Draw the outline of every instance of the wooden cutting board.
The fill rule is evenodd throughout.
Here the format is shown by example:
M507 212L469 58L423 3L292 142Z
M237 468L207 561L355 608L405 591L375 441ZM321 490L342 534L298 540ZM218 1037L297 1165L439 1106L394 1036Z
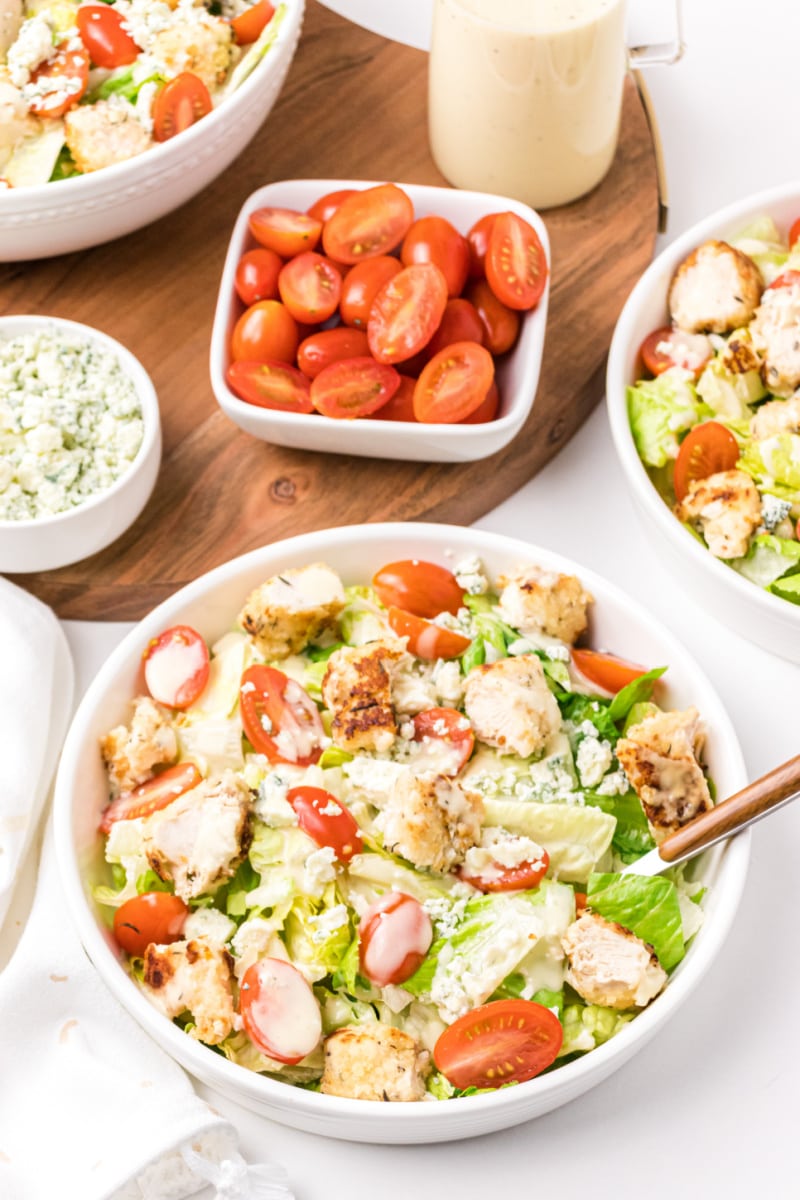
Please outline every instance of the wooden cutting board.
M14 578L55 608L61 618L136 620L179 587L219 563L262 544L305 531L368 521L417 519L469 524L512 494L564 446L602 396L604 363L613 326L628 292L652 256L659 212L656 160L648 122L633 80L626 86L620 145L611 173L587 199L544 214L552 245L552 290L544 360L536 401L526 425L510 446L490 459L463 465L426 464L334 456L270 446L240 431L217 409L208 378L208 348L218 285L232 223L247 195L269 181L300 177L386 179L429 184L444 183L429 154L426 125L426 55L368 33L309 0L302 39L281 96L262 130L233 166L192 202L148 228L92 250L39 262L0 266L0 309L5 313L39 313L70 318L98 327L126 344L150 372L161 402L165 454L156 488L144 512L127 533L99 555L60 570Z

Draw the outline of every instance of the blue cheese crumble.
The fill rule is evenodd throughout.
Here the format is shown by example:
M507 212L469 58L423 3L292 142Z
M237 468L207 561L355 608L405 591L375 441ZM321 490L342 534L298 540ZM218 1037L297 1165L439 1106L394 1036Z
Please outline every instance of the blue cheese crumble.
M141 406L133 381L124 371L114 354L83 338L62 334L52 330L40 330L0 341L0 520L32 520L66 512L107 489L130 468L142 444L144 429Z

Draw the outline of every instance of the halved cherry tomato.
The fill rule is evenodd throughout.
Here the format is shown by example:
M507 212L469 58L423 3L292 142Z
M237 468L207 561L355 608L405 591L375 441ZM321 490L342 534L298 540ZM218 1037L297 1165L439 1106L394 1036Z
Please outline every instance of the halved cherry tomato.
M487 214L478 220L468 232L467 237L470 259L469 276L474 279L482 279L485 275L485 262L489 239L494 223L497 214Z
M270 762L283 762L306 766L317 762L322 752L322 745L325 735L318 709L311 698L301 685L276 668L256 664L246 669L242 676L240 688L240 709L244 732L256 752L265 755Z
M307 210L308 215L324 223L330 219L344 200L351 196L356 194L356 189L342 189L325 194Z
M419 712L413 719L414 729L414 741L422 743L429 739L445 743L451 753L447 770L440 769L439 774L457 775L469 759L474 747L474 733L467 718L461 713L454 709L438 707Z
M275 10L269 0L258 0L252 6L231 20L231 24L236 44L241 46L250 44L256 41L262 32L272 19Z
M312 250L293 257L282 267L278 282L281 299L290 313L297 321L308 324L324 322L336 312L340 300L342 281L341 275L330 261Z
M453 573L446 568L434 563L415 559L393 562L382 567L373 575L372 584L382 604L387 607L394 606L419 617L432 618L445 611L455 616L463 605L464 590L458 583Z
M417 420L424 423L452 423L461 421L479 408L486 397L494 378L494 361L489 351L477 343L462 342L451 345L434 356L423 370L415 387L414 408Z
M450 298L459 296L465 284L469 267L469 249L467 241L451 223L440 216L431 215L420 218L413 223L403 241L401 249L401 260L405 266L421 263L431 262L441 270L445 278Z
M792 225L789 232L788 239L790 248L793 248L795 244L800 238L800 218L798 218Z
M322 1035L322 1024L319 1006L310 986L295 966L282 959L264 958L249 967L243 976L240 988L240 1011L245 1032L257 1048L268 1057L283 1063L296 1064L316 1048Z
M311 414L314 410L311 400L309 380L302 372L284 362L276 361L263 362L245 361L232 362L226 372L226 381L231 390L242 400L251 404L276 411Z
M283 265L282 259L274 251L260 247L245 253L237 265L235 279L235 286L237 293L244 304L250 306L261 300L273 300L278 298L278 277Z
M83 42L94 65L101 68L110 69L133 63L142 51L128 32L122 14L104 4L84 4L77 10L75 22Z
M473 874L462 867L458 871L458 878L485 893L493 893L536 888L544 877L549 866L549 855L542 849L542 858L535 861L522 863L514 867L505 867L497 863L492 864L491 873L487 875Z
M298 349L297 356L298 366L310 379L314 379L320 372L333 363L346 359L367 357L369 353L367 335L361 330L344 326L318 331L302 341Z
M580 916L584 912L587 907L587 894L584 892L575 891L575 900L576 916Z
M358 825L349 810L345 808L335 796L323 789L310 786L301 786L290 789L286 794L286 799L297 814L299 827L320 846L332 848L338 860L347 862L364 848Z
M392 891L385 894L367 908L361 919L358 930L361 974L379 987L400 984L412 976L424 959L433 939L432 923L427 912L415 898L405 893Z
M468 300L462 298L448 299L442 319L437 330L425 348L426 355L430 358L453 343L466 341L484 343L484 329L483 324L475 308Z
M367 356L337 361L323 369L311 382L310 395L314 409L326 416L341 419L351 419L370 416L390 400L400 385L400 375L391 367Z
M385 285L403 269L397 258L385 255L381 255L356 264L348 271L343 283L340 305L341 318L346 325L366 329L369 316L375 298Z
M401 375L398 389L388 402L375 413L375 417L382 420L416 422L413 409L413 399L416 380L405 375Z
M768 285L767 291L784 287L788 287L800 284L800 271L791 269L782 273Z
M113 926L114 936L120 946L131 956L141 957L149 944L165 945L180 939L189 910L186 904L177 896L167 892L144 892L128 900L115 911Z
M231 363L226 372L226 381L233 392L245 402L276 411L310 414L314 411L310 396L309 380L302 372L284 362L275 360L259 362L240 361Z
M153 104L153 135L156 141L163 142L184 131L210 113L213 107L209 92L204 82L196 75L190 72L183 72L167 82L156 94Z
M636 679L647 673L648 668L628 661L614 655L589 649L573 648L571 653L573 665L588 682L611 694L615 694Z
M32 114L41 118L58 119L79 102L87 89L90 64L89 54L75 38L55 51L53 56L33 71L30 80L30 85L40 85L46 81L53 81L52 90L46 90L41 94L33 94L29 102L29 109Z
M152 697L161 704L178 709L187 709L202 694L209 677L209 653L205 640L190 626L179 625L168 629L151 641L143 653L145 682Z
M464 653L471 643L470 639L454 631L443 627L393 606L388 608L387 619L394 632L400 637L408 637L408 650L418 657L432 661L440 658L449 659L457 657Z
M314 217L288 209L272 207L264 207L251 213L249 219L249 228L254 238L262 245L273 250L284 258L290 258L306 251L314 250L319 240L322 229L322 222Z
M258 301L247 309L239 318L234 328L231 343L231 356L234 361L278 361L286 363L294 363L300 339L300 331L295 319L284 304L277 300L268 299Z
M107 833L116 821L133 819L146 816L167 806L180 796L202 783L202 776L194 763L188 761L170 767L127 793L122 793L105 808L98 828L100 832Z
M484 400L478 408L466 418L462 419L461 424L481 424L490 422L497 418L500 405L500 398L496 381L492 382Z
M504 212L496 215L490 234L485 264L486 276L492 291L503 303L516 310L529 310L535 307L544 291L548 269L544 250L537 234L530 224L513 212Z
M355 263L367 258L387 254L399 245L412 223L414 216L413 204L407 194L394 184L383 184L365 189L345 198L325 224L322 236L325 253L340 262Z
M476 1008L458 1019L441 1034L435 1045L433 1054L435 1065L455 1087L462 1089L473 1087L497 1087L508 1082L522 1082L534 1077L553 1063L562 1045L563 1029L558 1019L550 1009L529 1000L512 999L494 1001Z
M369 315L367 329L370 349L377 362L396 363L411 358L428 343L440 324L447 302L447 285L444 275L434 264L426 263L404 268L382 288L375 298Z
M736 438L725 426L715 421L706 421L691 429L681 444L674 467L674 488L677 500L681 501L688 493L691 483L717 473L733 469L741 456Z
M675 366L694 371L698 376L712 356L713 352L709 342L705 348L703 335L688 334L670 327L664 327L653 331L644 340L640 348L640 356L646 368L655 376ZM702 349L699 355L693 351L691 344L692 339L697 339Z
M468 299L474 306L483 325L484 335L481 340L488 350L494 355L500 355L508 351L514 344L519 333L520 319L518 313L501 302L494 294L486 280L482 279L471 284L466 293Z

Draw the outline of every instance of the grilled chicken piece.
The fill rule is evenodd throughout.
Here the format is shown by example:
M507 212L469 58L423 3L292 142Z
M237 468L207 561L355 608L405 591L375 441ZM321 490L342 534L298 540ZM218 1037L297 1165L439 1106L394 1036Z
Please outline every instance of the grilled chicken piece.
M182 73L189 72L199 77L211 92L225 81L234 49L233 34L230 23L203 11L201 20L175 24L158 31L152 39L148 48L149 53L158 65L159 73L169 79Z
M671 283L668 300L672 320L679 327L689 332L730 332L747 324L752 318L759 303L764 286L764 281L758 268L750 258L724 242L712 240L704 243L692 252L678 267Z
M151 866L162 879L174 881L176 894L186 901L213 889L233 874L247 846L249 835L248 817L252 801L251 793L242 779L229 769L218 778L204 781L143 821L143 846Z
M386 752L392 745L398 732L392 704L392 676L396 667L408 659L402 642L387 639L372 642L360 647L342 647L330 656L322 685L323 702L332 714L332 737L338 746L348 751L367 750Z
M523 633L541 633L573 644L587 626L587 607L593 598L583 588L578 578L543 569L533 565L520 565L511 574L498 576L498 582L502 589L499 607L501 618Z
M650 946L621 925L608 921L596 914L587 912L569 926L560 941L568 960L565 979L588 1003L616 1009L646 1006L662 989L667 980L667 975Z
M99 100L92 105L78 105L65 115L65 141L73 160L80 171L87 174L136 156L147 150L154 144L150 135L138 118L133 106L123 100Z
M750 423L751 438L758 441L784 433L794 434L800 433L800 393L796 393L789 398L770 401L760 406Z
M763 357L762 377L769 391L780 396L789 397L800 385L800 282L793 282L787 286L771 287L765 291L751 327L751 335L754 347Z
M376 821L383 834L386 847L419 867L447 872L463 862L467 851L480 841L484 812L482 798L476 793L465 790L452 778L443 775L416 777L409 772L399 776L388 800Z
M325 1040L325 1064L320 1089L325 1094L364 1100L411 1102L422 1100L425 1095L425 1079L430 1070L429 1054L406 1032L377 1023L371 1025L347 1026L340 1029Z
M675 513L681 521L698 523L709 549L713 555L724 560L741 557L747 553L751 536L762 521L761 499L751 477L737 468L714 474L692 482L685 497L675 508Z
M527 757L544 748L550 738L561 726L558 706L548 686L540 660L534 655L526 654L475 667L467 676L465 688L465 710L478 739L505 752Z
M233 959L225 948L202 940L187 940L165 945L150 944L145 950L143 990L158 1009L170 1019L189 1011L196 1024L190 1035L210 1046L222 1042L233 1028L234 1008L231 988Z
M616 743L615 752L630 782L640 799L656 841L660 841L712 806L708 785L698 761L704 738L697 709L691 708L682 712L658 713L631 727L625 736Z
M178 752L177 737L164 712L150 697L140 696L133 701L134 709L130 727L123 725L114 728L100 740L100 747L114 793L129 791L151 777L155 766L173 762Z
M239 616L240 625L251 635L267 659L283 659L312 642L323 632L333 628L345 602L344 588L337 574L322 562L301 568L289 569L265 582L250 594Z

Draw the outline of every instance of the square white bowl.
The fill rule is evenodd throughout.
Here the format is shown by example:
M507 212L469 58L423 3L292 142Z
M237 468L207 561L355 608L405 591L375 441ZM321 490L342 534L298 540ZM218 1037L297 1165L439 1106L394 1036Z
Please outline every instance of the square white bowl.
M88 557L104 548L124 533L140 514L153 490L160 466L162 441L158 398L149 375L138 359L118 341L92 327L65 319L38 315L0 316L0 339L4 340L40 331L82 339L113 355L134 385L141 408L144 431L141 445L131 464L108 488L91 496L75 507L54 515L26 520L0 520L0 572L26 573L56 569Z
M255 191L243 205L234 227L222 276L212 335L210 365L212 388L223 412L243 430L269 443L301 449L380 458L435 462L465 462L487 457L505 447L519 432L531 409L537 388L542 358L548 305L550 274L537 308L521 315L520 333L514 348L497 361L497 380L501 398L500 414L494 421L477 425L427 424L366 418L338 420L307 414L286 413L260 408L239 399L227 385L225 375L230 362L229 348L234 325L245 308L237 296L234 285L236 267L242 254L258 245L249 230L249 214L267 205L305 211L318 199L329 192L350 188L360 190L377 185L374 181L308 179L275 182ZM448 188L399 183L414 203L415 217L437 214L448 219L464 236L480 217L493 212L514 211L534 228L542 244L550 267L550 243L543 220L529 207L507 197Z
M731 239L758 216L771 216L785 232L800 212L800 184L795 182L748 197L712 214L686 231L656 258L633 289L617 322L608 357L606 390L608 411L616 451L639 516L649 534L654 533L670 570L681 580L696 602L742 636L784 658L800 664L800 607L769 593L713 556L676 518L652 482L635 446L628 415L626 387L636 381L641 343L648 333L668 323L667 295L672 277L680 262L706 239Z

